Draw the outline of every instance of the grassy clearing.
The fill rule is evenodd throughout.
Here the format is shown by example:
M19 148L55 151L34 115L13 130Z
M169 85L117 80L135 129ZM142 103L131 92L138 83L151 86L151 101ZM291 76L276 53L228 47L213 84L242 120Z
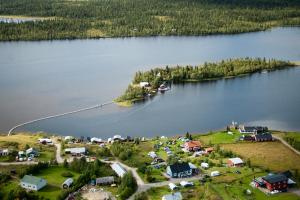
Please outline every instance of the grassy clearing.
M231 143L235 143L242 135L237 131L232 131L233 134L232 135L227 133L226 131L220 131L222 132L211 133L204 135L198 135L193 137L196 139L201 139L199 140L205 144L220 144Z
M299 156L279 142L264 142L260 143L248 143L226 144L222 144L221 147L225 149L230 150L236 153L246 159L249 158L251 161L252 165L256 165L265 168L276 171L283 171L289 169L296 169L300 170L300 156Z

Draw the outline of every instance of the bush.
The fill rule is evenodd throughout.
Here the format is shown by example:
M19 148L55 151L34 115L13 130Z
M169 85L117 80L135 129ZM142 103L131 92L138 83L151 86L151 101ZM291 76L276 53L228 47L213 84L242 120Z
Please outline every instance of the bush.
M66 177L73 177L74 176L71 172L67 171L62 173L61 172L61 176Z

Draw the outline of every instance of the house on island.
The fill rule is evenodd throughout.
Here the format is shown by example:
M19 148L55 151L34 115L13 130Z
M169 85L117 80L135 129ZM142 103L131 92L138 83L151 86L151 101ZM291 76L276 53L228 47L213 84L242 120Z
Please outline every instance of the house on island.
M106 177L96 178L96 184L99 185L106 185L113 184L115 181L114 176L108 176Z
M69 179L66 179L62 185L63 190L64 189L68 189L73 183L75 181L71 178L67 178Z
M111 167L119 177L123 177L127 172L119 163L114 163L110 165L112 166Z
M200 141L188 141L190 142L186 142L184 146L187 151L196 151L200 150L201 146L201 145Z
M37 191L41 189L47 185L47 181L45 179L29 175L25 175L20 181L20 186L25 189L30 190L32 190Z
M256 134L267 133L268 131L268 127L256 126L247 126L241 125L239 128L239 132L243 134Z
M265 183L266 187L269 191L277 190L282 191L286 191L288 186L288 179L285 175L281 174L269 174L269 175L262 177L263 182Z
M190 166L187 162L179 163L178 162L171 165L169 165L166 170L168 175L173 178L178 178L189 177L193 175L192 170Z
M242 159L238 157L234 158L232 158L228 159L228 166L233 167L240 167L244 165L244 163Z
M85 155L86 153L86 148L84 147L79 147L77 148L66 148L65 151L66 154L72 154L72 156L78 156Z
M162 200L182 200L183 199L181 193L179 192L175 192L177 193L173 193L165 195L162 197Z

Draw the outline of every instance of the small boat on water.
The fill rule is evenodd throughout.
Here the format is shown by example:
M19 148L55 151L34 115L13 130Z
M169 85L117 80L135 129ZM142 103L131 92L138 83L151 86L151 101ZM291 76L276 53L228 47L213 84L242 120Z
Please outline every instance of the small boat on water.
M158 87L158 91L163 92L170 90L170 88L164 84L161 84L159 88Z
M268 71L266 70L264 70L260 73L268 73Z

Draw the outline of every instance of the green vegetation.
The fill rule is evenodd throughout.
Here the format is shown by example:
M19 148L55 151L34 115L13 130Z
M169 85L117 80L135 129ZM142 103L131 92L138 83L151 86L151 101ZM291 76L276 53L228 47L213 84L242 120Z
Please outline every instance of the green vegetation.
M120 199L124 200L127 199L136 191L137 187L137 183L131 172L127 172L122 178L121 183L118 188L118 191L120 195Z
M92 38L107 37L140 36L173 35L199 35L222 34L230 34L265 30L272 27L289 25L287 26L300 25L300 3L296 0L289 0L285 1L277 0L235 0L231 1L211 0L178 0L174 1L170 0L140 0L136 1L126 0L99 1L97 0L87 1L53 0L0 0L0 15L28 17L43 17L45 20L33 22L27 22L18 24L0 23L0 40L34 40L57 39Z
M232 143L234 143L243 135L236 131L232 131L232 134L228 134L226 130L226 132L222 131L218 132L211 133L213 132L203 135L199 135L195 136L195 139L200 139L201 141L202 142L209 145L214 144Z
M284 134L283 139L287 141L290 145L299 151L300 151L300 137L299 133L285 133L285 136Z
M199 66L179 66L171 68L167 66L164 68L156 68L149 71L142 72L140 71L135 74L132 84L129 85L127 89L123 95L116 99L117 102L129 101L133 102L137 100L144 99L147 93L151 93L158 88L161 83L165 82L182 83L191 81L195 82L199 82L209 80L213 80L223 78L228 78L258 72L265 70L274 70L281 69L287 67L294 66L294 64L289 62L277 60L273 59L269 60L257 58L245 58L241 59L235 59L223 60L217 63L205 63ZM150 83L151 87L146 89L145 87L141 88L138 84L145 81Z

